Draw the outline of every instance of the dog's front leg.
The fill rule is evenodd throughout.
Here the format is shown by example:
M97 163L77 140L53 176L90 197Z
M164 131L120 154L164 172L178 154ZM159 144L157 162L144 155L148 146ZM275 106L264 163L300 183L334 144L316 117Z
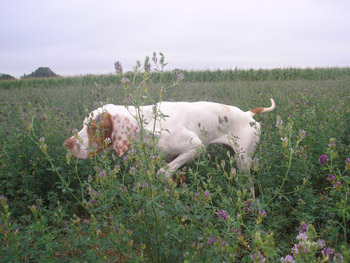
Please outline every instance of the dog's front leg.
M161 168L159 171L159 173L164 174L165 180L167 184L171 178L176 170L185 164L194 161L192 160L198 156L198 151L199 147L196 147L178 155L177 157L168 164L168 168L167 169Z

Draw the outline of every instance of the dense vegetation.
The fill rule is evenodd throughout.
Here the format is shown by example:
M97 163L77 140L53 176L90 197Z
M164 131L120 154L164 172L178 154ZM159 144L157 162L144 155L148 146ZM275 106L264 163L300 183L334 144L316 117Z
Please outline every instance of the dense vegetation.
M0 73L0 81L5 80L13 80L16 78L8 74Z
M350 69L278 69L274 70L183 72L150 72L146 62L144 67L139 66L134 73L112 76L86 76L70 78L32 79L0 82L0 141L0 262L145 262L293 262L325 262L350 262L349 244L350 140ZM155 145L146 146L141 142L136 142L126 156L118 159L113 152L105 152L90 160L77 160L64 150L63 141L73 134L72 130L82 128L83 118L92 110L106 103L122 104L127 102L136 106L159 101L190 101L207 100L233 105L245 110L260 106L269 106L269 98L275 98L276 108L274 112L254 117L262 123L262 133L251 171L257 193L255 200L248 190L247 176L235 169L234 158L220 147L212 146L202 150L195 162L182 168L176 175L183 174L189 179L185 184L164 184L157 173L158 169L165 165Z
M23 75L21 78L25 79L30 78L43 78L58 77L58 75L52 71L49 67L40 67L30 74L26 75L28 74Z

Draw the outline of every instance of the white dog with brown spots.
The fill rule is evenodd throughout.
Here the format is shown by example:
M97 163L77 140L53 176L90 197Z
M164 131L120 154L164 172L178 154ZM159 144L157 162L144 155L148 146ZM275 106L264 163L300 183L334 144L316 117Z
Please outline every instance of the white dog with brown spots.
M272 111L275 107L275 102L271 98L271 106L267 108L259 107L245 112L236 107L212 102L163 102L153 105L141 107L142 117L144 121L144 129L154 133L159 138L158 147L166 153L166 159L168 163L168 169L164 172L166 179L170 178L174 171L183 165L193 160L202 146L210 144L220 144L224 145L237 154L236 165L241 171L249 173L253 154L260 137L260 124L253 119L254 114ZM136 119L136 109L131 106L127 107L123 106L108 104L92 112L89 117L84 120L83 127L77 134L65 141L66 148L70 150L75 157L82 159L86 159L107 148L114 149L119 158L127 151L131 144L130 140L139 138L140 128ZM154 116L154 106L166 117L162 119L158 117L156 122Z

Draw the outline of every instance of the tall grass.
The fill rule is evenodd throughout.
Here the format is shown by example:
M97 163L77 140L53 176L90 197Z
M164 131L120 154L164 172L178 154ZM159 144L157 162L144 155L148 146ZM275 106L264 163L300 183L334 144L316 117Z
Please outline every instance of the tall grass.
M149 78L153 83L168 82L176 82L179 73L184 75L184 82L216 82L239 81L259 81L292 80L332 80L350 77L350 68L309 68L303 69L299 68L271 69L250 69L246 70L237 68L233 70L219 70L189 71L177 69L172 71L156 72L150 72ZM39 87L37 86L48 87L84 86L101 85L105 86L121 84L121 76L117 75L83 75L85 76L63 77L59 77L36 79L38 78L15 80L6 80L0 81L0 89ZM123 75L133 80L134 72L128 72Z

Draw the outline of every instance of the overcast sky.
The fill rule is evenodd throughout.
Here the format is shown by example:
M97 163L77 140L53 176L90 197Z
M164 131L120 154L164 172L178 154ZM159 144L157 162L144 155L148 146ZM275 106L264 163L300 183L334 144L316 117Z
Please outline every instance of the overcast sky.
M161 0L29 0L0 0L0 73L6 73L18 77L25 73L29 74L40 66L50 67L55 73L62 75L93 74L105 74L114 72L114 61L120 61L127 70L132 68L136 61L152 55L153 51L163 52L170 65L166 68L203 69L298 67L315 67L350 66L350 0L229 0L225 1L217 0L177 0L173 1Z

